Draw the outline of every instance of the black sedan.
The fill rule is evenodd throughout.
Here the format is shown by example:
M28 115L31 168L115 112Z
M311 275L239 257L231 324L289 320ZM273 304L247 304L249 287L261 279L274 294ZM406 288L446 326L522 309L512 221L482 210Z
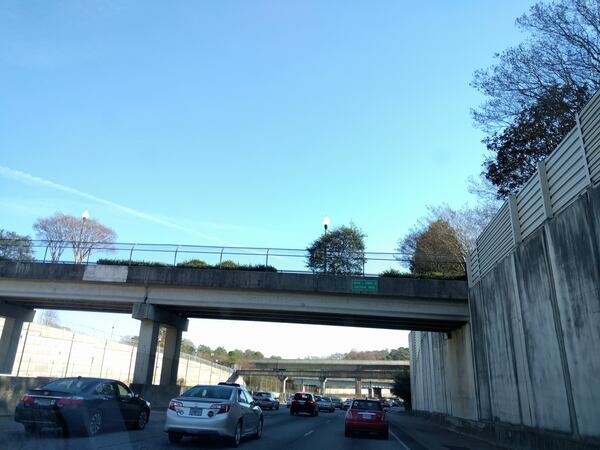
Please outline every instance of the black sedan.
M64 434L81 431L91 436L95 435L106 426L122 424L130 428L143 429L150 418L150 404L135 394L124 384L116 380L93 378L76 377L58 379L40 388L30 390L22 397L15 410L15 421L23 424L27 433L35 433L44 427L57 427L62 428Z

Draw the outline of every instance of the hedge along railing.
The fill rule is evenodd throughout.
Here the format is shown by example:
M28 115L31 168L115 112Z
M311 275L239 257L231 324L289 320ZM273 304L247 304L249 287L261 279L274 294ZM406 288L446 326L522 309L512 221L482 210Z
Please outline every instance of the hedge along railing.
M306 249L273 248L261 247L236 247L168 244L97 242L83 242L82 245L93 245L94 249L91 256L80 264L103 264L169 266L182 267L183 263L192 260L200 260L206 263L206 268L271 271L299 273L314 273L305 266L309 253ZM410 255L387 252L345 252L346 256L359 258L363 260L362 268L351 275L378 276L398 264L405 265L410 264ZM4 247L21 247L26 244L31 245L35 262L50 263L74 263L71 251L73 243L70 241L52 242L65 250L57 261L52 261L49 240L16 240L0 239L0 245ZM458 262L449 256L441 255L431 255L431 262L455 266ZM332 261L340 257L335 251L326 251L323 256ZM239 267L233 267L229 262L233 262ZM203 268L197 264L198 269Z
M569 205L590 187L600 183L600 92L597 92L576 117L576 125L567 135L553 152L544 160L539 162L536 172L516 195L510 195L496 215L476 240L476 245L468 259L469 286L475 284L526 237L542 226L544 222Z

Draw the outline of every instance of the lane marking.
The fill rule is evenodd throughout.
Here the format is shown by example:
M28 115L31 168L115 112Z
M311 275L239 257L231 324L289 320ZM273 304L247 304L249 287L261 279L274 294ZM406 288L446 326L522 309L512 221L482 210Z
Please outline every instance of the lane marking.
M398 442L405 450L410 450L410 448L394 433L390 430L389 431L389 432Z
M305 437L306 437L314 432L314 430L311 430L309 431L302 436Z

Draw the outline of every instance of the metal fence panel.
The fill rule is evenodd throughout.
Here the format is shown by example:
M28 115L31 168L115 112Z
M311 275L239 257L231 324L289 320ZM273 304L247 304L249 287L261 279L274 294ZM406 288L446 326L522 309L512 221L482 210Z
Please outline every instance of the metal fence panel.
M509 253L514 244L514 239L512 233L512 227L509 207L506 201L499 210L497 214L477 240L477 246L479 254L479 272L481 277L488 272L497 262Z
M581 144L579 129L576 127L569 133L557 148L546 160L546 166L551 199L552 203L552 209L556 212L568 205L582 192L588 187L588 174L587 163L584 151Z
M600 95L596 94L582 110L579 117L583 141L584 142L590 174L593 184L598 184L600 181Z
M526 184L517 196L518 215L522 238L526 237L541 225L545 219L545 215L542 195L542 191L539 174L535 174Z

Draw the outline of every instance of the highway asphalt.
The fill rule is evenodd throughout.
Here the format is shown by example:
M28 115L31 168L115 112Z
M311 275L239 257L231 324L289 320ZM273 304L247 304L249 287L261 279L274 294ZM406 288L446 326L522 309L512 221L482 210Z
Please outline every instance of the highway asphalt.
M321 412L317 418L306 415L290 416L288 409L284 407L277 411L264 411L264 431L261 440L245 439L239 449L284 450L384 450L388 449L413 450L433 449L450 450L494 450L498 448L447 431L422 419L415 418L394 409L388 413L390 424L390 436L388 441L373 437L344 437L344 412L338 410L333 413ZM0 449L21 450L54 450L121 449L125 450L176 449L224 449L229 448L227 443L216 440L205 440L186 438L179 444L170 444L163 430L165 412L153 412L145 431L132 431L118 428L101 432L98 436L91 438L79 436L65 438L57 431L46 429L37 436L27 437L21 425L13 422L12 417L0 417Z

